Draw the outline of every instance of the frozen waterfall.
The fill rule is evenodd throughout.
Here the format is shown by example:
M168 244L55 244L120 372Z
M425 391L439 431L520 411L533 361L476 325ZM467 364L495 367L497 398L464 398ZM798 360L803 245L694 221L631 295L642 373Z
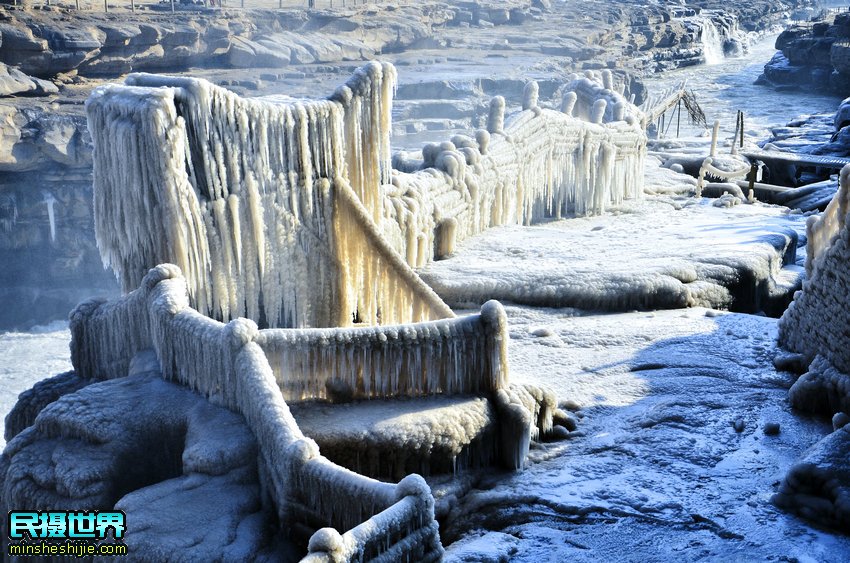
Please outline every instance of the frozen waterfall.
M713 65L721 63L724 59L723 38L713 21L708 17L701 18L701 39L705 61L706 65Z

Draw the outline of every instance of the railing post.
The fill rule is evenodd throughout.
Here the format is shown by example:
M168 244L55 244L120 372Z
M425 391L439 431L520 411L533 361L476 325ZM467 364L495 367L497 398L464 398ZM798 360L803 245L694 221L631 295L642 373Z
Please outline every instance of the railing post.
M719 120L716 120L714 124L712 136L712 140L711 144L710 155L712 157L716 156L717 141L719 132L719 124L720 126Z

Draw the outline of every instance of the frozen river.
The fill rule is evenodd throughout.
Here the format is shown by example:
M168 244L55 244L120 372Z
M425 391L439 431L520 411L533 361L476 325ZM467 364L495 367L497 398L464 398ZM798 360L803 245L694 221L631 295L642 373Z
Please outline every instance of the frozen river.
M756 40L750 47L746 55L736 58L727 58L718 64L684 68L644 79L650 91L656 93L677 86L683 81L694 91L710 126L717 119L721 125L721 138L731 136L734 131L736 112L741 109L745 115L745 132L747 139L754 142L765 139L770 135L769 127L784 125L798 116L834 112L842 98L836 96L805 91L777 91L762 85L755 84L765 65L776 51L774 47L776 36L770 35ZM682 133L692 135L705 132L689 126L683 114ZM675 136L675 122L668 131L667 136Z

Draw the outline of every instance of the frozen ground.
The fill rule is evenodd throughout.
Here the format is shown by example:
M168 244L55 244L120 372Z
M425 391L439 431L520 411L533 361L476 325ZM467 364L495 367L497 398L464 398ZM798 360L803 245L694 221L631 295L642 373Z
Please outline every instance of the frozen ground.
M828 422L792 414L786 396L792 377L771 367L777 321L769 318L700 309L584 316L571 309L536 309L510 306L512 380L548 385L580 409L579 436L534 452L539 460L521 474L490 476L462 500L441 532L445 540L463 539L449 547L449 559L476 561L777 561L847 561L850 556L850 538L814 528L776 509L769 501L789 467L803 452L832 430ZM768 421L780 424L779 435L765 435L763 428Z
M512 226L491 229L462 243L453 257L430 264L421 272L423 277L450 306L466 306L492 299L532 305L569 306L608 311L671 308L700 305L756 312L769 307L768 299L789 297L801 271L794 258L798 240L804 240L805 216L789 213L787 208L759 204L715 207L721 201L672 196L650 196L641 201L626 201L603 216L562 220L530 227ZM790 264L783 269L783 259Z

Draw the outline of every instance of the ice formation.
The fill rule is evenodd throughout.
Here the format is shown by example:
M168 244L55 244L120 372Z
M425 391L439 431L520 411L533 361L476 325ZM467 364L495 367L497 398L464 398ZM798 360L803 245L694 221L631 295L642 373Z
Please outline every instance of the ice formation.
M163 262L175 262L187 275L192 303L200 311L223 320L245 316L269 326L345 326L353 322L386 323L447 317L452 314L378 238L379 186L389 180L389 123L395 71L392 65L373 63L362 68L328 100L282 103L250 101L201 80L145 75L130 75L125 86L107 86L95 92L87 104L95 148L95 211L97 238L106 263L113 266L128 292L149 267Z
M807 228L809 246L806 266L809 278L781 319L779 325L779 343L789 351L802 355L803 361L809 364L808 370L792 387L789 394L792 404L801 410L830 415L850 415L850 339L847 332L850 321L846 300L850 292L850 229L847 221L850 166L841 170L839 190L822 215L809 217ZM824 438L786 477L775 502L806 517L845 530L850 530L850 436L846 425Z
M133 358L151 348L156 353L164 378L187 386L214 402L242 414L256 439L263 468L260 473L263 489L269 491L282 522L299 522L310 527L331 526L344 532L344 559L387 553L420 554L426 559L437 558L442 551L433 514L433 500L420 476L408 477L398 485L382 483L341 468L321 456L315 443L303 435L289 410L266 357L256 341L260 334L253 322L240 318L225 325L190 309L186 281L172 264L154 268L144 279L143 286L111 304L95 301L80 305L72 315L72 359L79 377L97 380L120 378L126 375ZM391 523L378 523L390 513ZM316 550L327 548L318 542ZM419 484L412 488L410 479Z
M554 396L536 389L507 385L507 326L503 308L496 302L486 304L479 315L411 325L328 329L258 329L254 322L239 318L224 325L190 308L186 281L174 265L162 265L150 271L139 288L114 302L91 301L80 305L71 316L72 358L78 376L97 381L124 377L141 354L153 349L164 378L195 390L213 402L242 414L257 440L261 463L260 480L270 493L282 521L346 531L340 541L324 542L338 532L318 532L310 546L347 558L394 553L424 560L439 557L441 549L433 514L433 499L419 476L407 477L397 485L382 483L340 467L321 456L315 442L303 435L285 400L333 398L332 390L347 389L347 398L401 398L438 393L447 398L472 394L494 397L495 416L490 413L483 428L448 428L449 433L437 438L426 432L421 445L445 439L452 463L465 460L460 453L472 443L467 454L483 462L496 456L506 467L522 468L532 437L551 431L555 415ZM407 454L425 464L431 451L418 452L416 444L406 443ZM411 477L422 483L407 493ZM383 438L392 444L390 427Z
M824 212L818 216L810 216L806 224L808 243L806 268L809 277L802 292L797 294L793 302L780 321L780 343L787 349L804 355L809 362L817 355L821 355L832 365L843 373L850 373L850 348L845 332L850 323L850 314L843 304L850 292L850 229L847 222L847 214L850 208L850 167L845 167L840 173L840 188Z
M56 231L55 208L56 199L50 192L44 191L43 194L43 200L47 207L48 219L50 231L50 236L51 242L56 242Z
M573 115L539 107L536 83L528 83L522 111L505 123L504 99L493 98L488 129L422 148L423 163L397 163L411 174L390 169L389 136L395 69L389 64L369 63L327 100L277 102L246 99L198 79L131 74L125 86L103 86L86 104L94 142L96 231L104 261L115 269L128 292L148 268L160 263L176 263L188 278L191 304L199 311L224 321L243 315L269 327L321 327L412 322L452 317L452 313L411 269L452 252L456 243L493 225L534 223L545 217L602 213L607 204L641 196L645 142L640 112L613 89L610 73L576 76L564 87L562 107Z
M724 56L723 43L723 39L716 26L709 17L704 17L700 19L701 27L701 40L703 47L703 51L706 64L711 65L722 63Z
M123 377L138 354L153 349L165 377L243 415L259 446L262 488L269 491L282 522L322 528L311 537L309 561L370 558L432 560L442 555L430 491L418 475L407 476L397 485L378 482L331 463L302 432L285 402L425 397L487 397L485 411L453 409L442 435L432 426L418 435L389 428L382 436L386 445L401 435L406 453L426 470L436 440L445 442L443 460L480 465L495 457L510 469L523 467L532 439L551 431L558 415L553 395L538 388L508 385L506 319L498 302L485 303L480 314L458 319L412 269L453 251L458 241L493 225L528 224L554 215L603 213L606 205L641 195L645 149L642 114L614 91L610 73L573 76L559 105L572 114L541 108L537 84L527 84L522 110L506 123L504 99L493 99L488 129L423 148L421 165L402 163L406 173L391 169L389 151L390 114L396 73L391 64L369 63L325 101L246 100L201 80L132 74L124 85L99 88L86 103L95 149L95 221L99 248L129 293L119 301L82 303L72 315L72 358L78 376L98 380ZM406 473L411 465L392 454L367 465L379 473ZM332 453L335 433L323 441ZM156 263L135 291L136 281ZM367 456L385 456L370 447Z

